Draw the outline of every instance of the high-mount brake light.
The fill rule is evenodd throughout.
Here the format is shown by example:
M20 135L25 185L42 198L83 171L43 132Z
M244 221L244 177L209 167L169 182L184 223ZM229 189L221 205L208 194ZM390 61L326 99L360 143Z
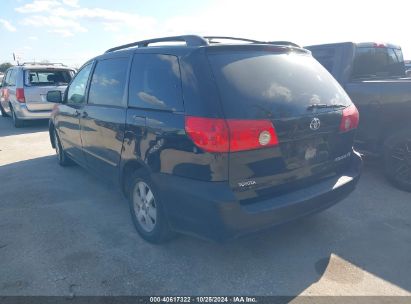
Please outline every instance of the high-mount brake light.
M382 43L374 43L373 46L375 48L385 48L388 46L386 44Z

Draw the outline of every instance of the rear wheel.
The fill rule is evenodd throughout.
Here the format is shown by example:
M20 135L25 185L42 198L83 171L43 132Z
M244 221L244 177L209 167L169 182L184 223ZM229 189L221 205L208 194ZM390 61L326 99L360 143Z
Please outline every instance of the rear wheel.
M0 103L0 111L2 116L4 117L8 117L8 116L4 109L1 105Z
M53 130L53 136L54 144L56 152L56 157L57 155L59 165L63 166L67 166L71 164L72 164L72 162L62 147L60 140L57 134L56 130Z
M142 169L132 174L130 186L129 201L130 211L135 228L142 238L151 243L159 244L169 240L173 235L168 223L164 208L159 193L148 175Z
M411 192L411 131L406 129L405 129L389 137L386 141L384 145L384 160L385 172L388 179L397 187L403 190Z
M19 128L24 126L24 121L18 118L13 108L11 108L13 123L14 127Z

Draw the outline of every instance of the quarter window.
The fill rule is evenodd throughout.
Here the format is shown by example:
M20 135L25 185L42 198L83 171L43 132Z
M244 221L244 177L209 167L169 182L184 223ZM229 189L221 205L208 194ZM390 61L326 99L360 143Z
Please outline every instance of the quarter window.
M92 65L90 62L89 64L83 67L77 74L70 85L68 90L67 97L67 102L70 103L75 104L79 104L84 102L85 93L87 85L88 80L90 73Z
M121 106L123 102L126 80L127 71L129 60L128 58L113 58L99 61L96 66L91 82L88 101L89 104Z
M8 86L15 86L16 84L16 69L13 69L9 70L6 76L5 83Z
M134 57L131 71L129 91L129 105L141 108L156 109L170 111L182 111L183 107L181 87L180 67L177 57L169 55L155 54L136 54Z

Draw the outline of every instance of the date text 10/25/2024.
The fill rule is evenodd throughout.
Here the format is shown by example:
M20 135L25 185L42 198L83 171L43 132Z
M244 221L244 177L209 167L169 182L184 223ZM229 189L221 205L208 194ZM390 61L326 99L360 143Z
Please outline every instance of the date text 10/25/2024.
M149 302L152 303L259 303L255 297L241 296L233 296L229 297L221 296L198 296L194 297L188 296L180 296L182 297L174 296L170 297L164 296L160 296L156 297L150 297Z

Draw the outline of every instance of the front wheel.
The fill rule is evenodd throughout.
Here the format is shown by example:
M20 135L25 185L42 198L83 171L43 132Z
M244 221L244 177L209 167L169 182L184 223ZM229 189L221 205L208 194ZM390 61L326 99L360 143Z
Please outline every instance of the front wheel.
M57 134L56 130L53 131L53 136L54 146L56 151L56 155L58 160L59 165L63 166L67 166L71 164L72 164L71 160L66 153L62 147L60 140Z
M397 187L403 190L411 192L411 130L404 129L393 135L389 137L386 141L384 145L384 162L385 172L388 179Z
M168 223L164 208L159 194L154 185L151 181L148 174L144 172L138 171L131 176L129 199L130 210L134 226L142 238L151 243L159 244L169 240L173 235Z

